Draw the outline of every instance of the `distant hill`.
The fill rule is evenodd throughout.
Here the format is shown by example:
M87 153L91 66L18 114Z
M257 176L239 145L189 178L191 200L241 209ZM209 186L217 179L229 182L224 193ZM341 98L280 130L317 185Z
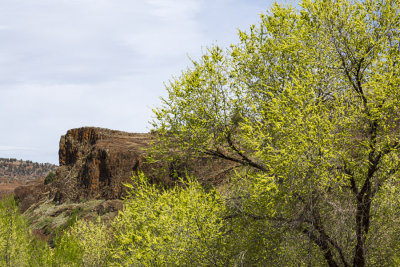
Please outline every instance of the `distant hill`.
M28 161L19 160L12 158L0 158L0 197L7 194L12 193L17 186L22 185L30 181L40 178L45 177L49 172L56 172L57 166L49 163L38 163L27 160Z

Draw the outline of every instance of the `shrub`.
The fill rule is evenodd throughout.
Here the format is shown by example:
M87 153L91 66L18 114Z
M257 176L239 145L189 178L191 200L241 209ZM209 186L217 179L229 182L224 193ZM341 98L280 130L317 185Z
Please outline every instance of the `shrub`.
M224 211L224 205L218 193L214 190L207 192L195 181L191 179L182 187L178 187L168 190L161 190L150 184L143 174L139 174L136 181L136 185L126 185L131 188L129 194L125 201L125 208L114 221L115 238L114 257L118 265L140 266L144 265L167 266L172 265L195 266L225 265L223 236L224 232L221 217Z
M50 266L50 262L52 254L48 246L42 242L34 239L33 238L29 230L28 224L24 216L19 213L19 210L15 200L13 197L8 197L0 202L0 266Z
M109 250L110 238L107 232L106 226L98 218L97 222L86 221L82 220L77 221L75 224L56 241L56 245L54 251L54 263L57 266L106 266L109 258Z
M45 185L49 184L55 180L56 178L56 174L54 172L50 172L45 178L44 183Z

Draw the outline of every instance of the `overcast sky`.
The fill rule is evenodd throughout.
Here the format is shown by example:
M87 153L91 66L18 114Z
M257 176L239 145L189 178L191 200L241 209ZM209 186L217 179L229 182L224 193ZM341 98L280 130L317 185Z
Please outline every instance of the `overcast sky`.
M0 0L0 157L58 163L58 144L60 138L68 129L85 126L96 126L132 132L149 132L149 122L152 117L151 109L161 104L159 98L165 95L164 83L190 65L189 57L196 59L206 47L215 44L225 47L237 40L237 29L247 30L248 26L258 22L258 15L272 6L272 0Z

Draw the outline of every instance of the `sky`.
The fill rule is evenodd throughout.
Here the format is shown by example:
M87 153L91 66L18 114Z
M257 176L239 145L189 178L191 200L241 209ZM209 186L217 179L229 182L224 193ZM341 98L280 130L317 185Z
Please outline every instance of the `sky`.
M152 110L161 104L160 97L167 96L164 84L190 66L190 58L197 59L206 48L214 44L225 47L237 41L237 29L247 30L250 24L256 24L259 20L259 15L272 6L272 0L0 0L0 158L13 158L58 164L58 151L59 139L68 129L86 126L95 126L131 132L148 132L151 128Z

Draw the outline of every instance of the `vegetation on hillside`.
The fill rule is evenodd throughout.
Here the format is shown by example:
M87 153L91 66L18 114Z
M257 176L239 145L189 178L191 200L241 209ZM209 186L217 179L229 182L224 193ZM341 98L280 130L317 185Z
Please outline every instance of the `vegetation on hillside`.
M8 183L12 182L17 181L23 182L35 179L44 177L51 172L55 172L57 167L56 165L48 163L38 163L34 162L27 160L29 161L18 160L14 158L0 158L0 183Z
M180 151L190 157L209 155L236 163L236 171L227 184L218 188L204 187L189 176L181 177L175 188L163 189L151 185L143 175L134 176L124 207L108 229L100 222L79 221L56 240L53 249L44 245L29 249L33 241L23 218L16 212L15 203L8 199L0 207L0 248L4 256L1 263L10 266L19 260L19 266L28 266L31 260L41 260L41 266L231 266L396 266L400 264L400 200L399 196L400 102L400 1L394 0L303 0L297 9L276 4L267 14L263 14L259 25L250 27L249 32L239 31L239 42L226 50L214 46L187 70L169 84L163 106L155 110L154 130L160 138L154 153L162 154L166 151ZM21 259L15 259L13 245L28 256ZM166 161L171 154L165 152Z

